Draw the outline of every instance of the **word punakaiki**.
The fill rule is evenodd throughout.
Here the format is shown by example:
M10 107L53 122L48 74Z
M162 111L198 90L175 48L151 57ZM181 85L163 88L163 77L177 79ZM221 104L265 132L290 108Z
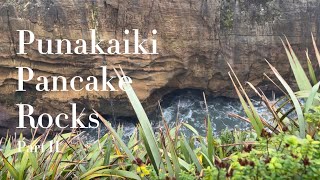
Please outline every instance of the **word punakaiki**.
M157 42L156 38L157 30L152 30L152 37L149 39L141 39L139 33L139 29L133 29L134 43L130 42L130 35L130 31L126 29L123 33L129 37L123 39L121 44L119 40L115 39L111 39L108 41L109 47L105 50L100 46L104 40L97 40L96 33L96 29L90 29L90 38L91 38L89 43L83 39L79 39L75 40L75 47L70 40L66 39L54 39L56 40L48 39L37 39L32 31L26 30L19 30L19 46L17 54L27 54L26 49L26 45L32 45L33 43L37 43L38 51L41 54L108 54L112 55L117 54L139 54L148 55L157 54ZM65 44L66 49L63 53L63 44ZM133 48L130 48L130 44L133 44ZM120 53L120 49L123 49L124 51ZM42 48L46 46L46 49ZM54 46L57 49L53 49ZM120 47L123 46L123 48Z

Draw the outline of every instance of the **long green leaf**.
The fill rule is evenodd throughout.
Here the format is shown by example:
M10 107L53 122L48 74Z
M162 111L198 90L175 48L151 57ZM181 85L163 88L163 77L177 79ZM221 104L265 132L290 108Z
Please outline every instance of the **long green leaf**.
M100 167L96 167L92 169L91 169L85 173L83 174L79 177L80 179L85 178L90 175L91 175L100 170L105 169L108 167L106 166L98 166Z
M282 42L288 57L290 65L296 80L298 86L300 90L310 90L312 87L310 82L306 74L293 50L290 44L286 38L288 48L287 47L281 39ZM289 50L287 49L289 48Z
M152 156L152 150L149 145L147 141L146 135L144 133L140 125L139 128L138 126L140 136L142 139L146 149L148 155L150 159L152 164L154 167L157 174L159 174L159 169L157 167L159 166L155 163L157 163L154 158L154 156Z
M214 149L214 148L213 131L210 117L208 108L205 94L203 92L203 96L205 104L207 117L207 135L208 151L208 156L210 160L209 164L210 163L213 163Z
M208 126L207 129L207 134L208 150L208 158L210 159L210 163L213 163L214 153L214 147L213 132L212 128L211 121L209 118L209 114L208 116L207 125Z
M314 101L316 100L315 97L318 91L320 86L320 82L317 83L317 84L313 86L312 91L311 91L309 96L306 102L304 110L304 113L307 113L312 106Z
M163 141L165 141L164 135L162 133L161 135L162 139L164 140L162 141L161 142L162 147L164 154L163 152L165 159L166 165L168 172L170 178L173 178L174 176L174 172L172 164L170 159L168 155L168 152L166 147L165 142L163 142Z
M278 79L284 87L288 93L292 101L296 111L298 117L299 129L299 134L301 138L304 138L306 135L306 123L304 118L302 109L298 100L294 93L290 87L287 83L282 77L276 69L267 61L267 62L274 73Z
M27 151L25 151L22 158L19 171L19 178L20 180L24 180L24 176L26 168L27 168L29 157L29 152Z
M181 124L186 127L190 130L197 136L199 136L199 134L197 130L189 124L188 124L184 122L181 123Z
M310 77L313 84L314 85L318 82L316 76L315 72L310 59L308 53L308 51L306 51L306 53L308 68Z
M96 171L93 173L89 172L91 173L87 175L82 177L85 180L96 179L94 178L101 177L114 177L126 179L131 179L140 180L141 178L136 174L132 172L128 171L121 170L109 169L102 169L97 171Z
M188 164L187 162L180 158L178 158L178 162L181 166L182 167L186 170L188 171L192 168L191 164ZM168 151L168 155L171 159L172 157L171 153L169 153ZM161 150L160 148L160 152L163 152L162 148Z
M9 171L11 176L15 179L18 180L19 178L19 174L17 170L8 162L7 158L3 155L1 151L0 152L0 156L2 157L4 164Z
M113 146L112 141L112 140L109 136L106 143L106 147L104 159L104 165L109 165L110 161L110 158L112 150L112 144Z
M143 130L148 144L151 150L151 154L148 155L153 157L157 166L154 168L159 169L164 169L163 163L162 160L154 133L153 132L152 127L148 118L138 98L129 82L125 81L129 77L125 76L125 75L120 67L123 76L120 76L117 70L115 69L114 69L117 74L118 78L124 80L123 87L127 95L136 114Z
M183 143L187 150L197 169L199 173L200 171L201 173L202 168L200 163L198 159L197 158L196 154L194 152L191 148L184 135L182 133L181 135Z
M135 159L133 155L129 149L123 141L116 132L109 122L102 117L99 113L94 110L93 110L98 116L99 118L104 124L111 133L112 135L117 141L120 145L121 147L125 152L131 161L134 161Z

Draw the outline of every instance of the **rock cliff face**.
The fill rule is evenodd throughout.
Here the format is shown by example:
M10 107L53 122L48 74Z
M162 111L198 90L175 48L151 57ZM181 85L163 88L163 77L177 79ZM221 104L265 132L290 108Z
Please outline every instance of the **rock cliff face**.
M85 77L90 75L101 76L100 66L106 64L111 70L111 66L121 65L127 75L133 78L133 86L147 110L152 110L157 101L164 95L176 89L191 88L201 89L218 95L227 96L233 96L233 88L229 80L227 62L231 63L242 80L248 80L264 89L272 88L263 77L263 72L270 72L264 60L267 59L278 68L283 75L288 76L290 71L281 43L280 38L286 35L295 48L302 53L310 44L310 31L317 37L320 35L320 2L316 0L129 0L8 0L0 2L0 92L1 96L0 135L4 135L7 129L14 131L17 124L17 103L24 102L32 104L35 109L35 113L46 112L53 114L60 112L70 112L70 102L77 102L80 111L84 106L88 109L94 108L105 114L113 114L117 116L132 116L132 109L123 93L110 93L76 92L38 92L34 90L34 81L29 84L28 92L16 92L17 86L17 66L27 66L33 68L37 76L63 75L70 78L77 75ZM28 55L17 55L18 34L17 30L32 30L37 38L47 39L64 38L72 40L90 38L89 29L96 29L100 40L113 38L121 40L127 36L123 33L125 29L139 29L142 37L151 36L152 29L157 29L158 50L159 54L151 56L139 55L40 55L35 44L28 49Z

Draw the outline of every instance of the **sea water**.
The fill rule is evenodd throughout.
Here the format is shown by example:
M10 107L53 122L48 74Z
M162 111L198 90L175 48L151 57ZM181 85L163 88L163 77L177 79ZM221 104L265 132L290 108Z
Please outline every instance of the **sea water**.
M152 125L155 131L162 127L163 127L162 118L165 120L169 127L175 127L176 123L184 122L194 127L198 131L200 135L206 135L206 123L207 113L202 91L196 90L180 90L163 97L160 102L162 111L158 108L153 113L148 115ZM212 95L206 95L206 100L208 108L208 111L215 135L218 135L222 130L227 129L231 130L236 128L241 129L247 129L251 128L250 124L239 119L229 116L230 113L236 114L245 117L245 114L239 100L235 98L220 97L216 97ZM137 118L126 118L107 116L107 120L111 122L114 128L116 128L120 125L123 126L123 138L126 139L134 132L135 127L138 122ZM257 98L251 98L252 101L259 114L266 119L270 118L271 116L264 104ZM94 141L100 136L104 135L107 131L102 123L100 130L94 129L90 129L85 136L88 141ZM183 126L179 131L183 133L188 137L192 132Z

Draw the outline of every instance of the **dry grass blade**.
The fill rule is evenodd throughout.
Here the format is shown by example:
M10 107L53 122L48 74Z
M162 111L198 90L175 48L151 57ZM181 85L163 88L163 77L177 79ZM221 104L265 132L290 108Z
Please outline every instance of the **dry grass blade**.
M232 68L230 64L228 62L228 66L229 66L231 70L233 75L237 81L238 86L239 84L240 90L239 89L234 80L230 72L228 73L234 87L244 110L250 121L258 136L260 136L263 128L263 125L261 121L260 117L257 112L253 105L253 104L248 96L245 91L237 77ZM243 93L247 101L245 101L242 95ZM240 91L241 89L241 93Z
M172 160L174 171L174 172L176 175L176 177L179 177L179 174L181 171L179 164L178 158L177 154L175 150L175 143L172 139L171 137L169 128L164 118L163 112L161 107L160 105L160 101L159 103L158 101L161 114L162 119L165 129L165 133L168 140L168 142L169 150L171 154ZM168 153L164 148L164 153L166 153L165 156ZM171 164L170 166L172 167ZM165 146L164 147L165 149Z
M276 112L277 110L274 105L274 104L269 101L269 100L263 92L264 91L260 90L262 95L261 98L264 103L269 111L270 112L271 112L277 124L276 128L277 126L281 132L282 130L283 124L281 120L280 121L281 117L278 116L280 115Z
M316 56L316 57L318 61L319 67L320 69L320 54L316 44L316 42L312 33L311 32L312 40L313 44Z
M243 122L251 123L249 119L241 116L237 114L233 113L228 113L229 116L232 117L239 119L245 121Z

